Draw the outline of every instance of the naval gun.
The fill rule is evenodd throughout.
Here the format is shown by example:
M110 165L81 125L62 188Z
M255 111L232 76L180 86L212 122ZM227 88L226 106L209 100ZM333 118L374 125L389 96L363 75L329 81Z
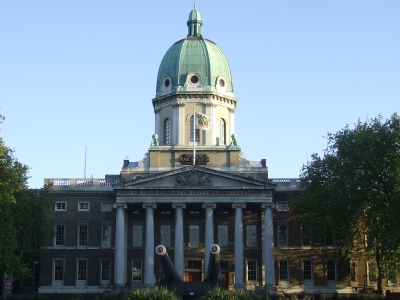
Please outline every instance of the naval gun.
M196 298L207 294L209 290L216 286L224 287L224 281L221 276L220 269L220 248L216 243L210 246L209 259L209 264L207 268L206 275L202 282L185 282L176 270L167 253L166 249L162 244L156 247L155 251L159 258L161 268L164 274L164 278L160 280L160 286L168 289L172 291L177 295L181 296L185 299L190 298Z

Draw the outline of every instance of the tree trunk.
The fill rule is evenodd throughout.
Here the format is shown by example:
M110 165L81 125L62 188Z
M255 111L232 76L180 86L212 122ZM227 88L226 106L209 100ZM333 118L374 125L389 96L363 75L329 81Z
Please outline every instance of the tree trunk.
M377 250L376 248L376 254L375 254L377 269L378 269L377 286L377 293L380 294L384 294L384 284L383 280L384 276L382 266L382 258L379 247Z

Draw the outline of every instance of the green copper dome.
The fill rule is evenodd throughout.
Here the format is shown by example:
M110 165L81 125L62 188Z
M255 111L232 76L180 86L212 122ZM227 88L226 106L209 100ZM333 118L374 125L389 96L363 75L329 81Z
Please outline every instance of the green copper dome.
M168 50L164 56L160 65L157 78L156 97L175 92L184 92L188 91L205 92L213 92L225 94L233 97L233 86L231 72L229 64L223 52L214 42L203 38L201 32L202 21L199 13L195 7L190 13L187 23L188 27L188 36L184 39L175 42Z

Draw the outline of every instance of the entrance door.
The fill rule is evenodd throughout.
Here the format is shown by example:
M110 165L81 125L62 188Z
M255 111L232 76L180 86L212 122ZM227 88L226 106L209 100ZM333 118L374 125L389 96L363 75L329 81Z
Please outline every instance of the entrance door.
M187 275L187 282L196 282L200 281L201 283L202 279L202 273L200 272L188 272Z

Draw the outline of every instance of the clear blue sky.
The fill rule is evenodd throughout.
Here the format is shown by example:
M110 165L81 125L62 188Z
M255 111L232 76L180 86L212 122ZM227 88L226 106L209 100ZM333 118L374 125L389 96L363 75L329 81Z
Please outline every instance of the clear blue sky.
M15 149L15 156L22 162L30 166L30 188L42 187L44 178L82 178L84 174L85 147L87 146L87 177L104 178L104 174L118 174L127 155L132 162L142 159L150 144L154 128L154 114L151 100L155 95L156 75L163 55L174 42L187 36L186 22L193 5L192 1L122 1L95 0L34 1L2 0L0 4L0 113L7 119L0 127L0 134L7 146ZM229 1L225 0L211 1L197 0L196 4L203 20L203 36L217 43L225 53L231 66L235 95L239 100L234 121L239 143L248 160L266 158L271 178L297 177L302 166L306 161L306 151L321 154L326 145L325 133L338 131L346 125L380 114L386 119L400 108L400 0L373 1L363 0Z

